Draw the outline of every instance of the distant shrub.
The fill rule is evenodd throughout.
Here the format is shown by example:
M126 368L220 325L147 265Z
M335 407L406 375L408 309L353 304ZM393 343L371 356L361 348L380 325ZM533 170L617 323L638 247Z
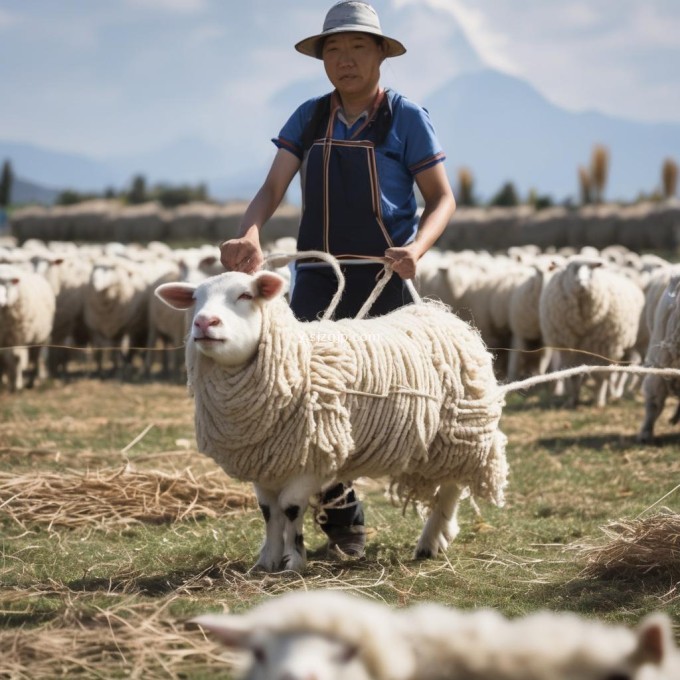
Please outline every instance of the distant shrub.
M476 200L474 196L474 179L471 171L467 168L464 167L459 169L458 174L458 191L456 197L457 204L463 206L472 206L476 205Z
M678 171L678 165L671 157L664 160L662 168L662 176L663 196L667 199L674 197L677 191Z
M519 205L519 200L517 192L513 183L511 182L506 182L496 194L494 195L489 204L490 206L501 207L511 207Z

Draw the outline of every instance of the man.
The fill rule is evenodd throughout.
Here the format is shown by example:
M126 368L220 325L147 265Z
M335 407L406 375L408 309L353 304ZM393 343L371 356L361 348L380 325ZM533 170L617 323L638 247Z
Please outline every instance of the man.
M382 315L412 301L403 281L414 277L418 260L438 240L455 210L455 202L443 163L445 157L426 111L395 91L380 87L380 68L384 59L405 54L402 43L383 34L376 11L364 2L344 0L334 5L326 15L322 32L298 42L295 47L301 54L321 59L334 92L305 101L292 115L273 142L279 148L265 181L244 213L238 237L221 243L221 259L226 269L252 273L263 265L259 231L280 204L294 176L300 171L303 205L297 250L323 250L349 262L342 266L347 285L334 318L354 318L374 287L382 265L361 260L367 257L386 257L395 273L370 310L370 316ZM324 511L320 525L329 537L329 545L355 557L364 554L365 536L363 511L349 482L325 490L322 499ZM324 262L298 262L291 306L299 320L313 321L325 310L338 286L332 270ZM414 181L423 196L424 209L418 217Z

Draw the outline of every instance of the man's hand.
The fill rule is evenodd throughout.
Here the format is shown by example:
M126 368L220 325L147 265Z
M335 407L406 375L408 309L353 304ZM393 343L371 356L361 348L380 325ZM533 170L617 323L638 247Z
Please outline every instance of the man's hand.
M392 267L394 272L399 275L402 279L406 280L414 278L416 273L416 265L421 256L419 249L414 242L406 246L389 248L385 251L385 255Z
M252 274L260 269L264 261L263 253L258 242L248 237L239 238L227 240L220 244L221 262L227 271L237 271Z

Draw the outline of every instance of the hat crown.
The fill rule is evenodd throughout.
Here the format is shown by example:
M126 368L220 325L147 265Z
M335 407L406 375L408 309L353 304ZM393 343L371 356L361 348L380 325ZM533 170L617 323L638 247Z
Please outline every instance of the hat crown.
M361 32L371 34L380 37L385 51L385 57L392 57L404 54L407 50L401 42L383 34L377 12L369 3L359 0L342 0L331 7L327 13L324 22L322 32L300 41L295 45L295 49L303 54L317 58L322 59L322 47L324 39L331 35L344 32Z
M374 8L366 3L349 0L344 0L335 4L327 13L323 26L323 32L334 31L344 26L352 27L355 31L357 27L364 27L378 33L382 33L378 16Z

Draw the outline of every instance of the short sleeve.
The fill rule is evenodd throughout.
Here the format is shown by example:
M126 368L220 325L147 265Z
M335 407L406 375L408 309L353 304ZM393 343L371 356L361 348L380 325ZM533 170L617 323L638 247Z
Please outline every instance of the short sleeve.
M413 176L445 160L446 156L436 135L434 128L427 110L407 100L402 100L403 129L404 133L403 138L405 143L404 156L405 164Z
M282 148L288 150L301 160L303 159L302 139L305 128L312 117L317 102L319 98L315 98L307 101L297 108L282 128L278 136L271 140L278 148Z

